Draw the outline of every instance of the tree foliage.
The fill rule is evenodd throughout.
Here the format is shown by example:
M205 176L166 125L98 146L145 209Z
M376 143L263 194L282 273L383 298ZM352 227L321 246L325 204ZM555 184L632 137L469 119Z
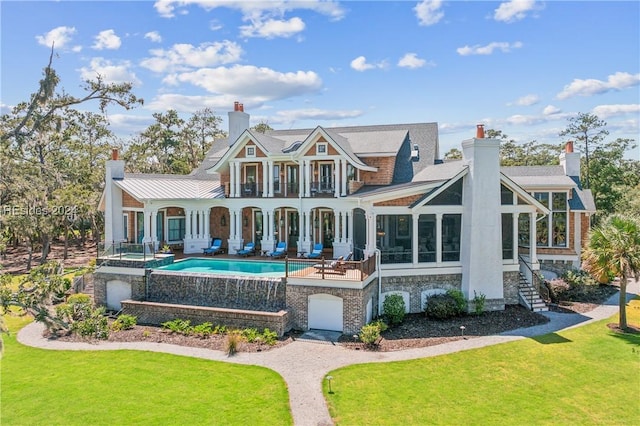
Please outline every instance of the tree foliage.
M600 225L590 230L588 244L583 256L583 268L588 271L602 283L608 283L612 277L620 277L619 324L621 329L627 329L626 306L626 290L628 278L640 278L640 218L632 216L611 215Z

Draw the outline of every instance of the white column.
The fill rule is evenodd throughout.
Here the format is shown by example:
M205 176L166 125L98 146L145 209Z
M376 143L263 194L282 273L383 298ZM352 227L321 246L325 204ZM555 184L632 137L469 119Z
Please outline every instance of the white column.
M157 215L158 211L154 209L151 213L151 241L153 242L157 242Z
M339 159L334 159L334 182L333 180L334 188L334 197L338 198L340 195L340 180L341 182L340 175L340 163Z
M341 164L341 174L340 178L341 190L341 196L346 196L347 188L347 163L348 162L343 159L340 160Z
M235 187L236 178L235 173L235 162L231 161L229 163L229 197L232 198L236 196Z
M269 174L268 164L266 160L263 160L261 164L262 164L262 181L263 179L262 186L262 196L265 197L269 196L268 183L269 185L269 178L270 172Z
M310 160L303 160L304 170L304 197L309 197L310 195L311 170L310 164Z
M241 163L239 162L235 162L235 181L236 185L235 190L236 197L240 197L241 195Z
M538 263L537 254L537 234L536 230L537 224L537 216L536 212L531 212L529 217L530 225L530 261L532 265Z
M339 213L334 210L334 227L333 225L334 232L334 236L333 234L334 241L339 242L338 235L339 237L339 222L340 216L339 218Z
M518 250L519 248L518 243L519 239L518 230L519 213L513 213L513 244L513 259L514 263L518 263L519 259L518 258Z
M271 159L271 161L268 161L268 177L267 190L269 198L274 196L274 163Z
M413 221L412 230L412 263L417 264L418 262L418 253L419 249L418 242L419 241L418 236L418 228L419 214L414 213L412 216Z
M353 238L352 234L353 232L353 216L352 211L347 211L346 214L346 220L347 226L346 230L345 235L346 242L352 244L353 242Z
M304 233L303 240L305 241L309 241L309 239L311 231L310 227L310 223L312 219L311 215L311 211L307 210L309 211L307 211L303 213L305 217L304 226Z
M192 237L191 215L191 210L185 210L185 239L191 239Z
M191 222L192 238L198 238L197 218L197 211L192 211L191 214Z
M442 262L442 223L443 213L437 213L436 216L436 261L438 264Z
M210 229L210 213L211 209L207 209L205 210L204 219L204 236L207 240L211 240Z

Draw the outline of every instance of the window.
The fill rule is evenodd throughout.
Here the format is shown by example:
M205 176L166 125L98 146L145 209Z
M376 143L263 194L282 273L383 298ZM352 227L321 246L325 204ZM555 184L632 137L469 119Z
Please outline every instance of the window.
M418 225L418 262L436 262L436 214L423 214L419 216Z
M247 146L246 149L246 156L249 157L255 157L256 155L255 146Z
M552 210L550 215L537 221L537 246L550 247L567 247L567 196L566 192L535 192L534 197L542 204Z
M123 239L127 241L125 242L129 242L128 217L129 217L128 213L124 213L123 216Z
M179 241L183 239L185 235L185 218L168 218L168 241Z
M444 214L442 217L442 261L460 261L460 246L461 224L461 214Z
M316 154L319 155L326 155L327 153L327 143L317 143L316 146Z
M513 215L510 213L502 213L501 219L502 227L502 259L513 259Z
M530 225L529 214L525 213L520 213L518 219L518 241L519 245L528 246L530 241Z
M504 205L513 205L513 192L505 186L506 185L501 184L501 204Z
M462 179L460 179L454 183L427 203L429 205L462 205L462 192L463 188Z

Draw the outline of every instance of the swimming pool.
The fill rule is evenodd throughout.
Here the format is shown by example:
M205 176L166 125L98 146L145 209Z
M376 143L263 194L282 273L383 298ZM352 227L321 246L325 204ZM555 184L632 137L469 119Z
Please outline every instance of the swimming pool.
M279 261L256 261L250 260L218 259L190 258L155 269L166 271L193 273L210 273L228 275L239 275L268 276L272 277L285 275L285 262Z

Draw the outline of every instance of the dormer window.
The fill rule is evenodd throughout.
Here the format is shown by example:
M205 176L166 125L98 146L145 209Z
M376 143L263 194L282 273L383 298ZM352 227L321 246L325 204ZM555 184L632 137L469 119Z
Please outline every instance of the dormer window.
M317 143L316 146L316 154L319 155L327 155L328 150L327 149L327 143Z
M417 144L414 144L412 149L411 152L411 158L412 160L416 160L419 159L419 148Z
M246 157L255 157L256 155L255 146L247 146L245 149L246 153Z

